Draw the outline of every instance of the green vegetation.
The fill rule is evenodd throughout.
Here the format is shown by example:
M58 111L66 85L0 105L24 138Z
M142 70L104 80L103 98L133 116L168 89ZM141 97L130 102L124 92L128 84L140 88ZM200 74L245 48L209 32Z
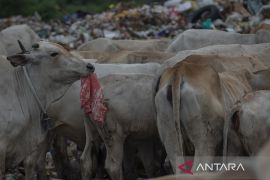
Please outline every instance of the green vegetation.
M119 2L129 2L135 5L140 5L145 2L142 0L121 0L123 1L115 0L0 0L0 5L1 9L0 14L0 18L15 15L32 16L36 11L40 14L42 18L48 20L48 19L60 17L67 14L75 12L79 10L90 13L96 13L101 12L108 9L111 5L115 5Z

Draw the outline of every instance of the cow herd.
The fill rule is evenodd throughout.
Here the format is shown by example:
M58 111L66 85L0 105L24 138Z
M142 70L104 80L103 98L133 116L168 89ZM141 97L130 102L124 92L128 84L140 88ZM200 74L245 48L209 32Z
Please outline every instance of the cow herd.
M52 155L58 178L66 179L110 179L114 180L162 177L159 179L202 179L240 178L245 179L269 179L270 161L270 120L268 115L270 108L270 32L262 30L254 34L241 34L210 30L187 30L173 40L166 39L154 40L113 40L102 38L85 43L76 50L69 50L58 44L42 41L27 25L18 25L0 31L0 108L0 180L4 179L8 169L23 166L25 179L47 179L46 164L46 153ZM102 125L88 118L81 108L80 102L81 78L95 72L103 91L107 109L105 121ZM231 160L231 157L248 157L253 162L243 163L246 172L207 172L197 171L196 167L202 163L216 163L216 157L223 157L219 161L225 163ZM67 154L67 140L72 141L77 145L74 161ZM179 165L191 160L193 166L189 169L194 175L179 173Z

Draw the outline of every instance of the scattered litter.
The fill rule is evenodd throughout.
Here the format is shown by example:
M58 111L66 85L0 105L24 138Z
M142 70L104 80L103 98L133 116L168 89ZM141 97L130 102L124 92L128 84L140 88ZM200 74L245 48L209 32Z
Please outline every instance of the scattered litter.
M68 45L71 48L76 48L87 41L101 37L116 39L131 39L168 38L173 38L184 30L192 28L211 29L217 29L225 31L244 33L251 33L260 26L262 22L268 24L270 17L270 5L261 0L232 0L228 1L216 0L167 0L164 4L144 5L141 7L134 7L126 6L122 3L110 7L110 10L97 14L92 14L80 12L69 14L59 19L55 19L44 22L37 11L33 16L29 17L16 16L0 19L0 30L12 25L23 24L27 24L43 39Z

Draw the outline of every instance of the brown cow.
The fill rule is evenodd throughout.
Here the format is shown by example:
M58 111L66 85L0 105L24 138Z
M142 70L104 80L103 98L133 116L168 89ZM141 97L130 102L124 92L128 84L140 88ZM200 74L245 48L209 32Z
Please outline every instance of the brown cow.
M182 157L184 154L195 155L194 164L202 161L201 156L216 156L218 147L222 142L222 136L224 121L229 111L224 104L224 87L220 86L224 78L218 74L229 70L247 70L251 72L261 70L266 68L260 60L246 56L236 57L209 55L191 55L173 67L164 71L160 78L155 99L158 118L158 126L160 135L167 152L172 167L174 167L176 157ZM245 92L251 89L247 86L246 90L239 86L239 90L235 90L235 94L227 93L227 96L232 96L232 101L225 102L227 106L243 96ZM207 66L199 69L195 65L200 66ZM243 80L237 79L235 84ZM209 157L206 161L213 161ZM184 150L181 144L184 143Z
M136 51L120 50L122 51L112 52L108 52L88 51L73 51L72 53L84 59L95 59L99 60L96 62L101 63L124 63L129 64L140 63L144 63L153 62L162 63L166 60L174 56L176 54L172 53L168 53L155 51Z
M168 46L171 40L167 39L162 39L142 40L114 40L106 38L100 38L87 42L79 47L78 50L83 51L89 51L108 52L116 52L121 50L140 51L164 51Z

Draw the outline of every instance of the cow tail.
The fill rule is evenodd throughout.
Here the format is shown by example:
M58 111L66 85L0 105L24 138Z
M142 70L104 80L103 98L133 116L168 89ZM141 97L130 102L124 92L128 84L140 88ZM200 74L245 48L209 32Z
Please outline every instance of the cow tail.
M176 131L177 133L178 147L180 151L180 153L179 155L183 157L184 156L183 149L183 140L181 132L180 114L180 100L181 93L182 75L176 75L173 77L172 86L172 102L173 114L173 118L175 125Z
M224 123L223 138L223 162L226 163L227 159L227 155L228 143L228 139L229 123L229 118L225 116Z

